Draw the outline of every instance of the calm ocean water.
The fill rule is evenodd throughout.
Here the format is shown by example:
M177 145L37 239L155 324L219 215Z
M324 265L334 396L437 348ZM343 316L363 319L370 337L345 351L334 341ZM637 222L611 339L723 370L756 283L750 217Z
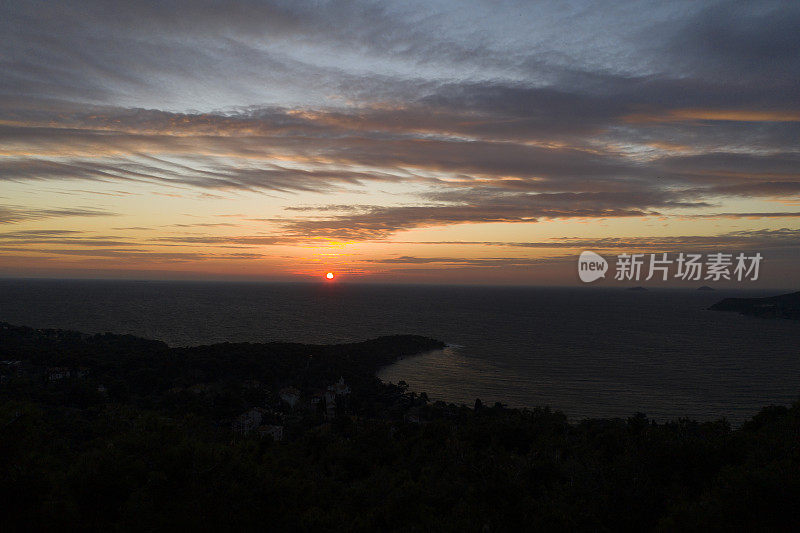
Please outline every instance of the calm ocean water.
M471 404L476 397L489 404L499 401L514 407L550 406L563 411L571 418L629 416L638 411L660 420L687 416L699 419L727 418L736 425L766 404L790 404L800 393L800 322L758 319L704 310L722 297L734 295L763 296L774 292L701 291L656 289L642 292L602 289L394 286L335 284L287 284L98 281L0 280L0 319L14 324L95 332L128 333L162 340L172 345L194 345L230 341L284 341L326 343L363 340L386 334L405 333L431 336L453 345L448 349L401 361L378 374L383 380L408 382L413 390L427 392L431 398Z

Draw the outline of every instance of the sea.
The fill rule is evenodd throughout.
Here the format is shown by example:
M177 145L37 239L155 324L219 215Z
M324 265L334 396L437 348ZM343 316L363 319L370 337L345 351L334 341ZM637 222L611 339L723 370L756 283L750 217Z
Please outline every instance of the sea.
M472 405L476 398L489 405L499 402L510 407L533 408L546 406L563 412L573 421L589 418L628 417L640 412L660 422L686 417L702 421L725 418L735 427L767 405L789 405L800 395L800 321L760 319L706 309L724 297L774 295L781 291L662 289L633 291L616 288L578 287L574 288L386 285L339 283L278 283L1 279L0 284L0 321L40 328L72 329L89 333L112 332L162 340L172 346L188 346L224 342L256 342L283 341L321 344L360 341L388 334L422 334L448 343L445 349L407 358L381 370L377 376L388 382L406 381L412 391L426 392L430 399Z

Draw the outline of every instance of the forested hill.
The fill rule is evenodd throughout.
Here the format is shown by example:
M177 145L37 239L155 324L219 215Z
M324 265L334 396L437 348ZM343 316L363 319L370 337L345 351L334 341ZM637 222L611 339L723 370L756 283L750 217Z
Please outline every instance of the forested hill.
M129 336L32 329L1 324L0 335L0 531L556 531L797 531L800 521L800 405L767 407L737 430L723 420L703 422L682 419L659 424L638 413L626 419L593 419L570 424L564 414L547 408L511 409L499 404L452 405L407 390L405 383L387 384L375 378L375 370L399 357L442 347L439 341L413 336L384 337L362 343L322 346L283 343L218 345L182 348Z
M442 348L446 345L434 339L412 335L392 335L357 343L330 345L312 345L293 343L229 343L192 347L172 348L161 342L128 335L106 334L89 335L67 330L37 329L0 323L0 360L21 360L28 375L45 374L48 368L59 367L81 372L114 391L118 385L130 392L149 394L180 386L250 380L269 386L322 387L341 377L356 384L371 379L376 371L402 357Z

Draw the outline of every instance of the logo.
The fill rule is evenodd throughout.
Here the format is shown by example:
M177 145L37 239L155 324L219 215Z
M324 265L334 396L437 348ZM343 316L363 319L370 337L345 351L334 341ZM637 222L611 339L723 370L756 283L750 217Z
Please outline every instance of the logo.
M591 251L585 251L580 254L578 262L578 273L581 281L588 283L604 277L608 269L608 263L603 257L596 253Z
M749 254L743 253L682 253L623 253L616 256L613 279L619 281L635 281L656 279L662 281L677 279L684 281L757 281L760 273L760 266L765 257L759 253ZM604 277L610 267L605 258L592 251L585 251L580 254L578 261L578 273L582 282L589 283Z

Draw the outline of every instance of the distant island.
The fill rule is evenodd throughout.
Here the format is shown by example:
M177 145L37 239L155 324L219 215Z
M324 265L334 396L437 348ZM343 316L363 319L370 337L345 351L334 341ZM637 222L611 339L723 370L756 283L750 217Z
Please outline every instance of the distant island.
M744 315L753 316L763 318L780 318L796 320L800 320L800 291L771 297L749 298L726 298L711 306L709 309L719 311L737 312Z
M648 289L642 286L637 286L633 287L630 287L625 290L632 291L647 291Z
M700 287L696 290L701 291L715 291L716 289L706 285Z
M681 419L659 424L639 412L626 419L591 419L571 424L563 413L546 408L510 409L500 403L463 405L435 401L405 385L380 382L374 373L399 358L445 347L439 340L411 335L389 336L363 342L333 345L227 343L193 347L170 347L162 342L131 336L29 328L0 323L0 494L2 531L159 531L163 530L314 531L625 531L789 530L800 519L797 441L800 405L767 407L737 430L723 420L703 422Z

